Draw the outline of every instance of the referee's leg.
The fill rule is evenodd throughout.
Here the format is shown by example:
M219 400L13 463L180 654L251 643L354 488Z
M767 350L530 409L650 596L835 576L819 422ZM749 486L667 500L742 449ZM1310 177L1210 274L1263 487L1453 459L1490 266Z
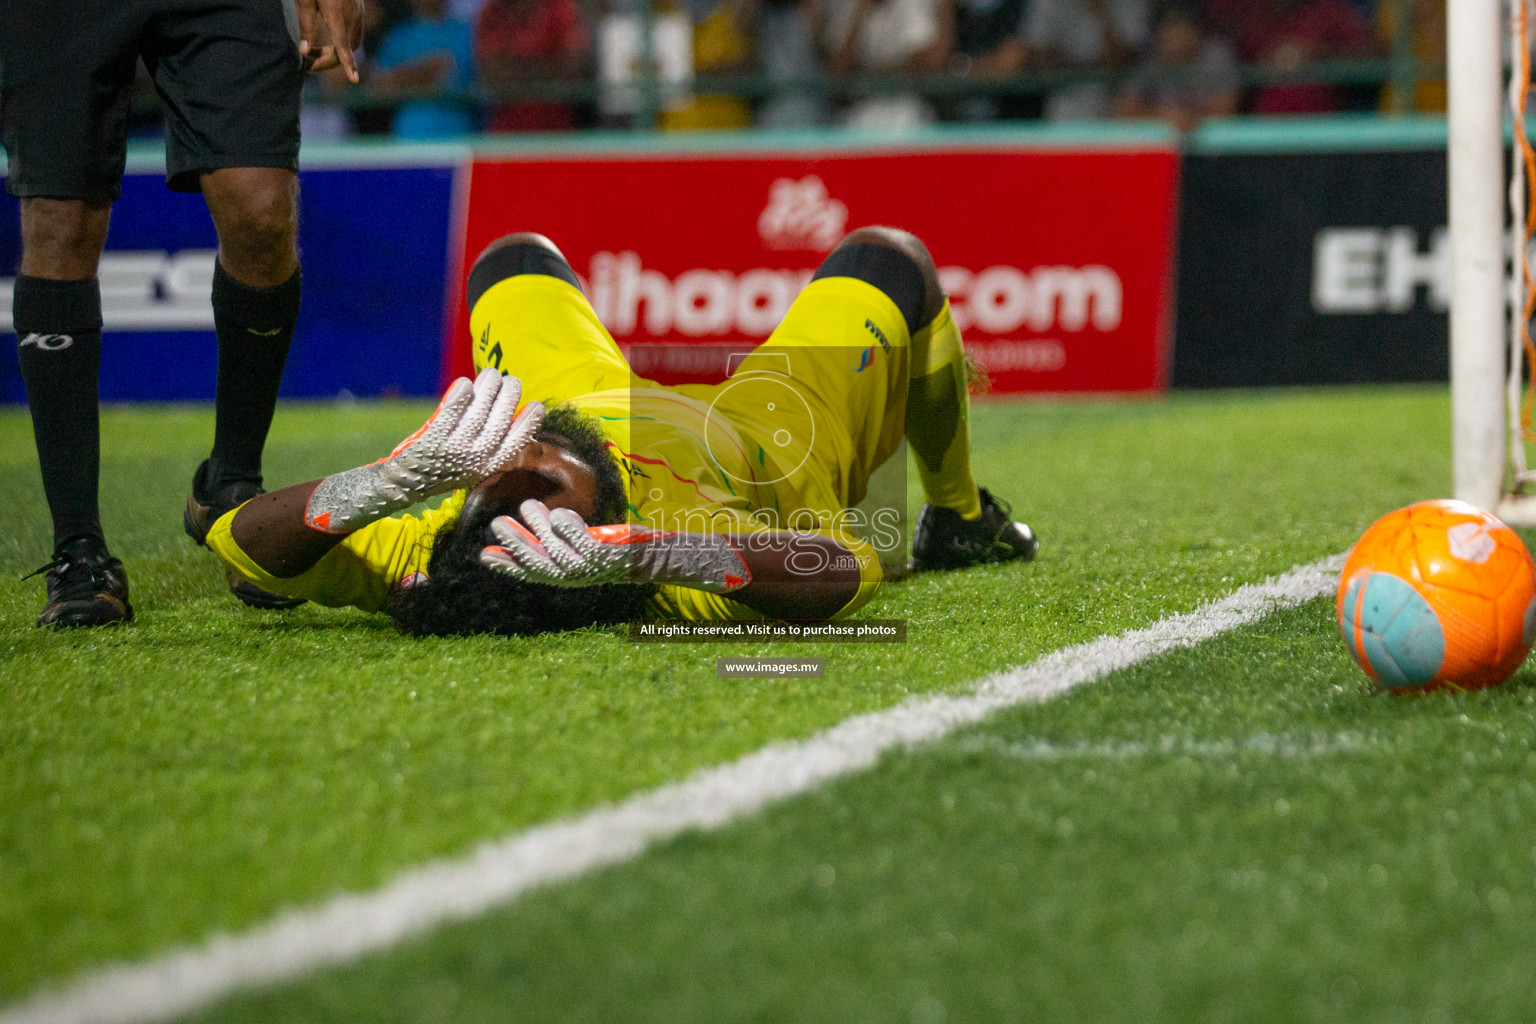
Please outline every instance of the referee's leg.
M22 258L14 289L13 322L18 337L18 358L31 412L41 475L52 518L55 549L46 580L47 602L37 621L40 626L101 626L131 619L126 573L106 547L98 505L99 441L98 398L102 318L97 268L123 169L128 97L134 70L131 48L141 11L133 4L83 1L68 4L0 3L0 134L9 158L7 190L21 200Z
M154 0L159 12L141 39L145 62L167 111L166 154L167 184L172 190L203 193L220 241L211 294L218 348L214 440L208 461L197 471L184 525L196 541L217 516L261 491L263 452L299 310L301 282L296 244L300 99L304 76L292 0L201 2Z
M202 191L220 240L211 295L218 349L214 438L209 457L195 472L183 520L187 533L199 543L218 516L262 492L262 457L299 311L302 286L296 244L300 97L304 76L292 1L172 3L160 0L161 12L148 31L146 63L167 109L167 185L177 191ZM246 604L264 608L291 607L298 602L258 590L241 578L231 577L231 591Z
M21 198L22 260L14 288L13 320L18 340L18 356L33 422L40 469L52 519L55 550L46 582L47 600L36 624L43 627L108 625L132 620L127 577L121 561L110 555L102 528L99 506L100 427L98 407L102 317L97 269L110 218L110 199Z
M101 308L97 270L110 219L110 200L24 196L20 199L22 258L13 300L19 359L31 409L43 481L50 508L56 550L82 535L103 539L98 499L99 450L98 379L101 354Z
M232 488L237 503L260 489L262 482L262 454L274 414L281 378L298 318L302 284L296 240L298 205L298 175L288 167L223 167L201 172L199 182L220 240L212 296L218 347L218 366L215 399L215 436L206 469L200 472L196 490L211 500Z
M211 292L218 352L215 398L215 432L210 456L195 471L183 518L184 530L200 545L219 516L262 492L262 456L275 411L282 376L300 310L301 278L296 242L298 180L295 170L282 167L259 166L217 168L196 174L218 233L219 249ZM287 609L303 604L303 600L265 591L235 574L228 574L229 589L243 604L262 609Z

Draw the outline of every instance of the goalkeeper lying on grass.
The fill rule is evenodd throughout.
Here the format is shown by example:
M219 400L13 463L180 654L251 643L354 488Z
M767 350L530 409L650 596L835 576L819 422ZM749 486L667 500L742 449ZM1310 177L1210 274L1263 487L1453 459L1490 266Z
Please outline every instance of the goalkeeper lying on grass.
M550 241L532 233L506 236L481 254L468 278L476 381L457 380L427 424L378 463L256 497L216 522L206 542L231 570L269 592L390 614L408 633L532 633L649 617L703 619L842 617L865 605L881 582L876 552L852 535L843 513L864 498L870 473L909 440L927 499L915 532L913 569L925 570L1034 557L1036 538L971 478L964 352L929 253L916 237L889 228L854 231L831 253L773 334L720 385L660 386L634 374L580 290L574 272ZM426 498L453 492L440 506L419 516L395 515Z

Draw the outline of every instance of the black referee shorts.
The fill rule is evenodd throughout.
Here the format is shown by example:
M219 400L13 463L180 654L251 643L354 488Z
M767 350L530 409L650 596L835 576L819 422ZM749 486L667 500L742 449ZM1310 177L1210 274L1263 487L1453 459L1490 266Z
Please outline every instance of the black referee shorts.
M119 197L125 164L128 106L138 58L143 58L166 109L167 185L177 191L200 191L199 172L226 167L297 167L300 95L304 76L298 49L298 24L294 0L0 0L0 135L9 156L8 191L17 196L110 200Z

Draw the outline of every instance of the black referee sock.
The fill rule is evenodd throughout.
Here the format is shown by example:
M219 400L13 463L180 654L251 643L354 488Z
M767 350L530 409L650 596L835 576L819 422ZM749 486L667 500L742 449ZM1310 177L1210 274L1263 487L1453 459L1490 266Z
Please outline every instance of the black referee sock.
M301 272L297 269L289 280L272 288L254 288L237 281L217 262L212 289L212 301L218 344L215 439L209 462L205 499L231 483L242 481L262 482L262 452L271 425L283 371L300 307Z
M102 537L98 500L98 484L100 453L98 396L102 319L98 278L62 282L19 274L14 285L13 318L19 346L19 361L32 418L42 478L53 521L55 547L83 533Z

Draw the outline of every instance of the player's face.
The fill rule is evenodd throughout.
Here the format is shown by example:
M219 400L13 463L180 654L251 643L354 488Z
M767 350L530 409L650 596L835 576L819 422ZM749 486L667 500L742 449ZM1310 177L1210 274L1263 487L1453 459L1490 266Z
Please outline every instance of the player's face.
M536 499L550 508L569 508L590 522L594 515L598 490L596 473L588 464L566 449L552 442L533 440L522 450L508 469L488 478L474 489L474 494L484 500L491 500L513 512L527 499Z

